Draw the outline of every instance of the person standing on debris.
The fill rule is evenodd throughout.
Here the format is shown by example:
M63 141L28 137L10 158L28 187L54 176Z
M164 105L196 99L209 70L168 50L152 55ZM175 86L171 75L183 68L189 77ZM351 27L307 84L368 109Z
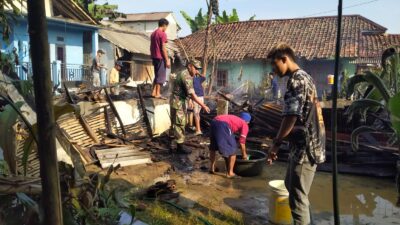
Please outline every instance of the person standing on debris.
M201 69L201 65L199 61L191 59L187 64L187 69L180 72L172 82L172 92L170 97L171 117L171 124L173 127L175 137L177 144L177 152L180 153L189 154L192 152L188 149L185 149L183 145L185 138L185 132L186 120L185 116L187 108L186 107L186 103L188 98L192 99L194 102L198 104L209 114L210 110L197 96L194 89L193 84L193 77L199 73L198 69Z
M153 98L158 98L165 99L161 95L161 87L166 81L166 74L167 70L166 69L172 67L169 59L167 50L166 46L168 41L166 33L165 33L167 29L169 24L168 20L163 18L159 20L158 25L159 26L151 35L150 51L155 73L155 76L153 84L152 95Z
M270 164L277 159L277 154L283 139L288 138L291 148L288 168L285 180L285 185L289 193L289 202L294 224L310 224L310 216L308 195L312 184L317 165L325 161L325 132L322 115L322 112L317 99L317 91L312 77L303 70L296 64L294 51L291 47L285 44L279 44L270 51L267 57L271 64L276 74L281 77L288 76L287 89L284 97L283 120L276 136L273 141L273 145L270 149L268 155L267 163Z
M100 48L97 52L96 56L93 58L91 70L92 74L92 81L94 86L97 87L101 85L100 80L100 74L101 68L105 68L103 64L100 63L100 60L103 54L105 54L105 52L101 49Z
M236 141L235 134L240 134L239 141L243 160L248 158L245 142L246 144L246 139L249 129L248 125L251 120L251 115L246 112L242 112L239 117L234 115L221 115L217 116L212 120L210 130L210 173L215 174L216 152L217 150L224 158L226 166L226 175L228 178L232 178L236 176L233 170L235 164L236 158L237 145Z
M111 87L110 89L112 94L119 94L119 88L117 84L119 83L119 72L121 69L123 65L122 66L122 62L116 60L115 65L110 72L109 77L109 85L116 85L115 87Z

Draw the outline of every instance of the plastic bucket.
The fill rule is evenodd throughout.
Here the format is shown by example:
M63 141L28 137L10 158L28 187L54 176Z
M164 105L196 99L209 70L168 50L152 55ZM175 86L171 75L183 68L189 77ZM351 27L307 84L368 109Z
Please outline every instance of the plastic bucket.
M334 83L334 75L328 75L327 78L327 82L329 85L333 85Z
M275 224L284 225L288 225L292 224L292 219L291 212L289 204L289 197L288 199L289 194L284 184L284 180L273 180L268 183L268 185L272 193L269 206L269 219L271 223Z
M240 152L239 154L238 152L236 162L234 166L234 173L240 176L247 177L257 176L261 174L266 163L266 154L263 152L255 150L248 150L247 153L250 157L250 159L248 160L243 160Z

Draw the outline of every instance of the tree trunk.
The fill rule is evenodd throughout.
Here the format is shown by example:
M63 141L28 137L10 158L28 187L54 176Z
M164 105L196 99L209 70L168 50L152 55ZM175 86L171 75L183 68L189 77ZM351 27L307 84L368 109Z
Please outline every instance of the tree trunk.
M38 139L38 149L40 164L40 171L42 186L42 195L44 218L43 224L59 225L63 225L59 177L56 148L55 135L55 122L53 109L52 88L50 69L49 49L47 25L44 0L28 0L28 22L33 75L35 98L37 117Z
M217 57L215 53L215 45L214 48L214 52L213 57L212 68L210 76L208 90L207 95L210 95L212 93L212 89L215 78L216 65Z
M207 71L208 61L208 53L209 41L210 27L213 13L212 11L212 7L211 2L208 2L207 0L208 8L208 15L206 31L204 48L203 55L203 62L202 64L203 68L202 75L206 75Z

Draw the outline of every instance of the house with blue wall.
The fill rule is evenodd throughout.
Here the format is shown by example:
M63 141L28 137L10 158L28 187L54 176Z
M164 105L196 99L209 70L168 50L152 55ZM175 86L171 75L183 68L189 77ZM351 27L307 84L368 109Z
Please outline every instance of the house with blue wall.
M284 42L290 45L295 51L298 64L305 70L312 75L316 83L319 96L324 92L330 92L331 88L327 81L327 76L334 73L334 62L336 38L336 16L326 16L322 17L245 21L213 25L210 29L209 57L208 74L210 74L215 60L215 77L213 84L218 89L222 88L233 90L246 83L250 83L259 88L272 69L266 59L269 52L277 43ZM386 34L386 28L360 15L344 15L342 21L343 25L342 38L340 72L345 71L351 75L371 67L379 66L381 54L386 48L393 47L400 48L400 34ZM184 47L189 57L194 57L202 60L206 30L201 30L181 39L182 45L178 43L178 47ZM279 80L281 92L285 92L286 84L284 79Z
M90 64L91 60L95 55L98 48L98 29L97 22L88 15L78 4L71 0L55 0L51 1L46 1L46 8L48 31L48 35L50 59L49 63L51 67L53 83L57 84L64 80L81 80L90 75ZM30 67L29 40L27 16L24 12L26 10L24 5L21 5L21 11L24 13L11 23L11 34L8 43L2 42L1 51L6 53L10 53L15 49L17 53L18 57L17 61L19 65L15 65L15 69L18 75L22 79L26 79L30 74ZM48 7L52 8L49 11Z

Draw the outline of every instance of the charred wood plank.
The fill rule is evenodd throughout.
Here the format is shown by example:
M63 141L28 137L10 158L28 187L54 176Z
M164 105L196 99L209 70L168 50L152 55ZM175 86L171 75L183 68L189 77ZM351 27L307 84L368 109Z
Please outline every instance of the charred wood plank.
M107 100L109 103L110 107L114 114L116 116L121 128L123 135L126 135L126 131L122 122L122 120L112 100L106 88L104 88L104 89L106 96Z
M138 85L137 88L138 95L139 97L140 105L142 110L144 121L146 125L147 129L147 132L150 138L151 137L153 136L151 125L148 117L146 108L141 89L142 85Z

